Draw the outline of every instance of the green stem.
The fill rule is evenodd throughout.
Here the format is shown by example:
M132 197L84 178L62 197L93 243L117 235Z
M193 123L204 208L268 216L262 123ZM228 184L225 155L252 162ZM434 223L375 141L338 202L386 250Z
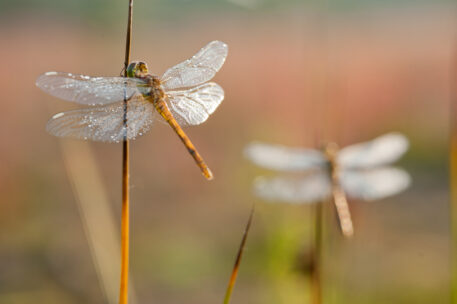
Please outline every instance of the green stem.
M323 226L322 228L323 209L322 202L315 203L314 212L314 235L312 252L311 259L311 275L310 273L311 281L311 304L322 304L322 270L321 266L322 248Z
M450 144L449 148L450 176L450 191L451 235L451 304L457 304L457 53L455 53L453 62L451 82L450 86L451 90L450 116ZM457 49L457 45L456 43L454 50L455 52Z

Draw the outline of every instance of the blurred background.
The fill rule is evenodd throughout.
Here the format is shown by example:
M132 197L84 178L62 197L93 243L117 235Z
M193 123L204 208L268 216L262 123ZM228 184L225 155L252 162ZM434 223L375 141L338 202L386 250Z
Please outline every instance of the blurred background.
M309 303L309 280L304 263L311 233L310 206L267 204L252 196L251 183L256 176L276 174L250 165L241 152L252 139L294 146L314 147L317 139L337 141L341 146L366 140L391 131L401 131L411 139L411 149L399 163L413 175L413 186L401 195L373 203L350 201L355 223L355 239L343 241L332 217L327 218L324 285L324 303L446 303L449 299L449 225L447 151L452 64L455 51L456 7L452 0L418 1L315 1L239 0L151 1L135 0L132 58L147 61L151 72L160 75L168 68L190 57L211 40L222 40L230 46L227 61L215 79L226 91L225 101L206 123L186 130L215 175L215 180L207 183L169 126L157 123L150 132L131 143L131 271L134 289L132 303L221 303L250 208L257 202L257 210L232 302L254 304ZM0 191L3 196L0 206L0 303L14 304L31 303L116 303L119 272L117 242L119 227L121 188L121 145L61 140L47 134L43 126L54 113L78 107L42 93L34 84L38 75L51 70L102 76L119 76L123 66L128 0L4 1L0 2L0 91L2 96L0 116Z

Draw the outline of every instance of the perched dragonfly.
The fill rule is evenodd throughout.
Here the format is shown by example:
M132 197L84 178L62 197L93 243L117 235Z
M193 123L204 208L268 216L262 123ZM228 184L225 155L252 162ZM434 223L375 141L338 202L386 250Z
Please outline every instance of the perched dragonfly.
M158 114L169 124L179 137L207 179L212 179L212 173L194 146L181 127L201 124L214 112L224 98L224 91L217 83L207 81L212 79L222 66L225 61L228 51L227 45L219 41L212 41L191 58L169 69L160 77L149 74L146 63L137 61L130 63L127 68L127 77L96 77L60 72L47 72L38 77L36 85L44 91L56 97L69 101L91 106L84 108L56 114L48 122L46 128L49 133L56 136L106 142L121 142L124 138L133 139L147 132Z
M290 176L280 176L272 178L259 178L255 181L254 188L257 195L268 200L283 201L293 203L313 203L332 198L335 206L342 231L345 236L351 236L353 232L353 225L346 195L368 201L379 199L399 193L409 186L411 179L406 171L388 165L399 159L408 149L408 141L406 137L398 133L389 133L370 141L349 146L339 150L336 144L328 144L324 146L323 151L301 148L292 148L283 146L260 143L253 143L248 146L245 151L246 156L256 164L269 169L293 172L301 172L305 175L298 178Z

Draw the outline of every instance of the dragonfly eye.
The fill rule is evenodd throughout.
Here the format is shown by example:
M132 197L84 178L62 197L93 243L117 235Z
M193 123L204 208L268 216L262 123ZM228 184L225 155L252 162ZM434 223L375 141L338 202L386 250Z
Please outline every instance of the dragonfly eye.
M148 73L148 71L147 64L144 62L138 61L134 61L130 63L127 68L127 76L130 77L135 77L143 75Z
M138 62L137 68L139 72L147 74L145 73L148 73L148 68L146 63L144 62Z

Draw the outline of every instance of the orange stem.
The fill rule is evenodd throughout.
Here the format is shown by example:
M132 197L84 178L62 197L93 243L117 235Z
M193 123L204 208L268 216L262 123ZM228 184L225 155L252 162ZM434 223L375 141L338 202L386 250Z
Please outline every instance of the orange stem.
M119 304L128 304L128 289L129 267L129 142L127 136L127 96L124 96L124 129L125 127L122 150L123 151L122 158L122 203L121 226L121 268L120 289ZM130 58L132 23L132 18L133 0L129 0L128 19L124 68L124 76L127 77L127 68Z

